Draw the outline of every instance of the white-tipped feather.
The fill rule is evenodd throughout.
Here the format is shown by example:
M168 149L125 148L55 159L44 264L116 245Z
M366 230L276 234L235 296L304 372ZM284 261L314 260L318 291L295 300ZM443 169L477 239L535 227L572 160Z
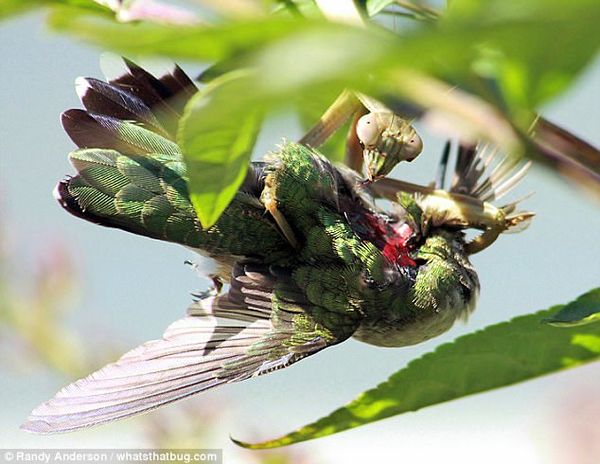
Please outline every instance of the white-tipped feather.
M494 186L493 191L490 193L493 195L487 195L490 197L483 198L483 201L499 200L512 190L516 185L518 185L525 176L529 170L531 166L531 161L529 161L513 172L498 181L498 185Z
M86 78L80 76L75 79L75 89L77 94L79 98L82 102L90 86Z

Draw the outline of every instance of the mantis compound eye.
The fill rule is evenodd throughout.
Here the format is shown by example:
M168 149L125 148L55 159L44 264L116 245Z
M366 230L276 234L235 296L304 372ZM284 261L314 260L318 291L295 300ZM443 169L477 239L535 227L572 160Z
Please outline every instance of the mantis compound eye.
M381 134L381 129L375 113L370 113L363 116L357 121L356 128L356 134L359 140L365 147L375 146Z
M423 148L422 140L418 134L413 130L409 138L408 136L404 142L402 152L403 150L403 156L406 161L413 161L421 152Z

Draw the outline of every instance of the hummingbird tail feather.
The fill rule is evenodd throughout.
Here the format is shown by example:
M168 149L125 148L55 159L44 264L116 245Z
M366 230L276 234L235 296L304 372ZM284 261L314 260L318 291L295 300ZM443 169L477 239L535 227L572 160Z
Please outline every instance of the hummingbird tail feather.
M485 202L490 202L498 200L514 189L523 179L531 166L531 162L523 162L520 158L512 156L499 156L496 148L486 144L482 146L473 146L459 145L453 180L451 185L450 192L468 195Z
M167 73L157 78L131 61L124 59L125 68L120 76L105 83L94 78L77 78L76 83L77 92L83 105L90 112L114 117L119 119L134 121L172 140L175 139L178 121L188 100L197 92L197 88L193 81L177 66Z
M57 185L54 192L56 198L62 207L72 214L91 222L109 227L113 227L153 238L171 241L197 248L203 245L200 225L185 189L185 180L173 174L177 170L182 171L182 162L172 159L153 158L141 155L124 155L114 150L101 148L78 149L69 155L71 162L79 173L75 176L66 178Z
M91 78L79 78L76 82L77 93L86 109L69 109L62 114L62 123L66 132L79 148L69 155L70 161L77 171L77 175L65 179L56 186L55 195L60 204L70 213L94 223L162 240L166 240L208 252L209 255L226 254L261 256L261 251L268 254L282 248L283 242L275 225L265 213L260 200L266 174L264 163L253 163L238 194L220 220L219 227L208 231L203 230L191 203L187 185L187 172L180 148L175 141L175 132L186 101L197 92L196 86L178 66L158 79L130 61L125 60L126 70L120 77L106 82ZM240 240L232 241L227 238L235 230L239 230ZM272 244L264 250L260 246L264 243Z
M157 154L168 155L174 158L181 158L180 150L177 144L171 140L153 131L134 121L123 120L109 115L99 114L79 109L71 109L64 112L61 116L61 121L64 129L76 145L81 148L99 148L112 149L126 155L138 154L153 157Z
M531 161L524 162L519 158L512 156L499 156L497 149L486 144L480 147L459 145L455 167L455 171L450 192L468 195L476 198L484 202L491 202L500 199L513 190L525 177L531 166ZM505 216L503 232L519 232L528 227L535 213L524 211L516 211L518 205L531 195L528 195L499 207Z
M210 256L221 253L243 256L282 253L285 248L285 242L279 233L276 226L265 213L259 198L264 182L264 166L260 163L251 166L246 179L238 194L219 220L216 228L205 230L201 226L189 197L187 187L185 165L182 161L169 155L125 155L113 149L99 148L77 149L69 155L71 162L77 171L77 175L66 178L57 185L54 194L60 205L71 214L96 224L119 229L156 239L168 241L207 252ZM239 239L233 241L226 238L228 233L233 234L237 229Z

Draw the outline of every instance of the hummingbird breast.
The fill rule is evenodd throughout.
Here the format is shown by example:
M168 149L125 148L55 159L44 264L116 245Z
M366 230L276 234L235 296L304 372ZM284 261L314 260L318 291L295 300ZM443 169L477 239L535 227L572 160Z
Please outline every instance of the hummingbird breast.
M415 273L400 272L397 281L385 292L381 292L380 297L375 297L365 310L366 316L353 336L360 341L381 347L399 347L417 344L438 336L450 329L457 320L466 320L475 307L480 287L477 275L467 256L462 250L462 241L449 240L444 254L438 255L438 251L428 259L420 259Z

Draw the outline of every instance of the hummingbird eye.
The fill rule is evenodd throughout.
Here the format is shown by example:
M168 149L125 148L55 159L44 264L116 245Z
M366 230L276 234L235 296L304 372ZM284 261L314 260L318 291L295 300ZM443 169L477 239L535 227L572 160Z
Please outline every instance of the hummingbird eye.
M361 117L358 121L356 125L356 134L360 142L364 146L372 146L376 144L379 138L381 132L378 121L374 113L370 113Z

